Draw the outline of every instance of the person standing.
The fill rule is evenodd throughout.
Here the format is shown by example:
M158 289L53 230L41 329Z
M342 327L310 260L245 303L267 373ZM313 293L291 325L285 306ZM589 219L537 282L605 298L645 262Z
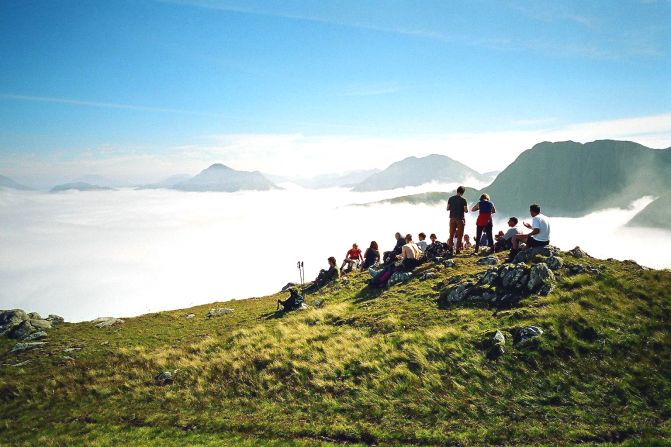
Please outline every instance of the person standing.
M492 220L492 216L496 211L494 204L491 202L488 194L483 193L480 198L479 202L473 206L472 211L480 211L476 220L476 234L474 252L478 253L481 241L483 231L485 232L487 239L487 245L493 250L494 242L493 244L494 239L492 235L493 224Z
M463 237L465 222L465 215L468 211L467 201L462 197L466 189L462 186L457 187L457 194L448 199L447 208L446 208L449 213L449 238L447 242L449 251L453 251L454 239L456 234L457 242L456 253L460 253L463 247L462 237Z

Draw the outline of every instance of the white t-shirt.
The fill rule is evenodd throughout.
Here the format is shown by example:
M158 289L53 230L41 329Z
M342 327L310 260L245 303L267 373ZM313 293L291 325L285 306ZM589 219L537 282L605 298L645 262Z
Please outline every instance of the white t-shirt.
M550 241L550 225L547 217L542 214L538 214L537 216L533 217L532 222L532 229L539 229L539 233L533 236L534 239L541 242Z

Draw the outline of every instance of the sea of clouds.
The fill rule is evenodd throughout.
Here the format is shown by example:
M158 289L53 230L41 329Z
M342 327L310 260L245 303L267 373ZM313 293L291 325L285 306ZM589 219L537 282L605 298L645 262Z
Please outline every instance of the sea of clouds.
M414 234L435 232L442 241L447 237L447 216L444 205L393 205L351 206L423 191L453 191L455 185L429 185L401 190L371 193L354 193L344 189L310 190L288 184L278 191L229 193L126 189L111 191L49 193L0 190L0 309L19 308L44 314L56 313L71 321L89 320L101 316L130 316L151 312L274 293L287 283L298 281L297 261L304 261L307 280L312 279L333 254L340 262L354 241L364 249L375 239L383 251L393 248L395 231ZM552 218L552 243L566 250L578 245L592 255L600 258L633 259L643 265L658 268L671 268L671 232L625 227L625 223L653 199L643 198L625 209L604 210L582 218ZM506 215L495 220L495 230L505 229ZM474 217L467 222L467 233L475 234Z

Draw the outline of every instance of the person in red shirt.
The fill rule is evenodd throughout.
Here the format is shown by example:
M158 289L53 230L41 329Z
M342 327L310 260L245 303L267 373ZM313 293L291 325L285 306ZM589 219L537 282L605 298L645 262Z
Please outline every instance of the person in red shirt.
M351 249L347 252L346 257L343 262L340 269L344 273L352 270L355 264L358 266L363 262L363 258L361 252L356 243L354 243ZM346 271L344 270L346 265L348 266Z

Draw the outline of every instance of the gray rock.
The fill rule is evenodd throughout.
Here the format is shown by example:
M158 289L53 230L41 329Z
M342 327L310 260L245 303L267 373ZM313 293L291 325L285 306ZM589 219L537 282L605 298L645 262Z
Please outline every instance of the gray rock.
M393 286L393 285L398 283L407 281L412 278L412 273L410 272L396 272L391 275L391 276L388 281L388 286Z
M444 267L448 268L452 268L455 267L456 264L454 259L448 259L444 261L443 262Z
M12 328L6 335L10 338L19 340L23 339L27 337L31 334L37 330L31 325L31 323L28 319L20 323Z
M40 319L31 319L30 322L31 326L37 330L42 330L51 329L52 325L51 321Z
M479 259L476 263L476 264L481 265L495 265L498 263L498 259L494 256L490 256Z
M495 360L505 354L505 337L501 331L497 330L493 335L489 333L484 341L484 346L487 351L486 357L490 360Z
M577 246L573 249L568 251L568 253L577 258L583 258L588 256L586 252L585 252L578 246Z
M15 309L11 310L4 310L0 311L0 335L4 335L22 322L29 319L28 315L24 311L20 309Z
M487 285L493 285L498 281L499 277L498 269L494 268L492 268L485 273L480 280L480 284Z
M24 360L26 361L18 362L20 363L6 365L6 366L15 367L20 367L25 366L31 363L31 360Z
M111 327L112 326L125 323L124 322L124 320L113 317L101 317L91 321L97 328Z
M83 349L80 347L69 347L71 348L67 348L63 349L63 352L70 353Z
M562 258L553 255L549 257L548 257L546 261L546 263L551 270L556 270L560 269L563 265L563 261Z
M60 316L53 314L51 314L45 319L53 324L51 325L57 325L63 323L64 323L64 318Z
M520 330L518 334L518 343L522 343L539 336L543 334L543 330L539 327L533 326L528 326L530 327L525 327Z
M553 288L551 284L549 283L547 283L543 285L538 292L538 294L542 296L546 296L550 294L552 292Z
M27 314L30 319L37 320L42 320L42 318L39 313L35 312L31 312Z
M47 342L20 342L22 343L17 343L12 349L9 353L14 353L21 352L38 348L47 344Z
M189 314L185 316L187 317L185 318L189 319L194 318L196 315L192 313Z
M226 308L213 308L208 311L208 312L206 316L209 318L220 316L232 313L234 309Z
M494 345L495 344L505 345L505 337L501 331L499 330L497 330L494 335L493 338Z
M322 307L323 303L323 300L318 300L320 299L313 301L312 305L317 308L318 308Z
M159 373L155 378L156 383L160 385L165 385L173 383L174 379L173 374L174 376L174 373L169 371L166 371Z
M419 275L419 280L423 280L432 279L436 277L437 276L435 272L426 272Z
M545 263L540 263L533 266L530 270L529 275L529 279L527 285L528 291L532 292L538 290L546 284L555 279L554 275Z
M31 334L22 339L24 340L22 341L29 341L41 339L47 337L47 333L44 331L39 331Z
M525 288L527 284L528 277L526 265L522 263L512 265L507 263L501 267L499 271L499 275L503 288L511 290L521 290Z

